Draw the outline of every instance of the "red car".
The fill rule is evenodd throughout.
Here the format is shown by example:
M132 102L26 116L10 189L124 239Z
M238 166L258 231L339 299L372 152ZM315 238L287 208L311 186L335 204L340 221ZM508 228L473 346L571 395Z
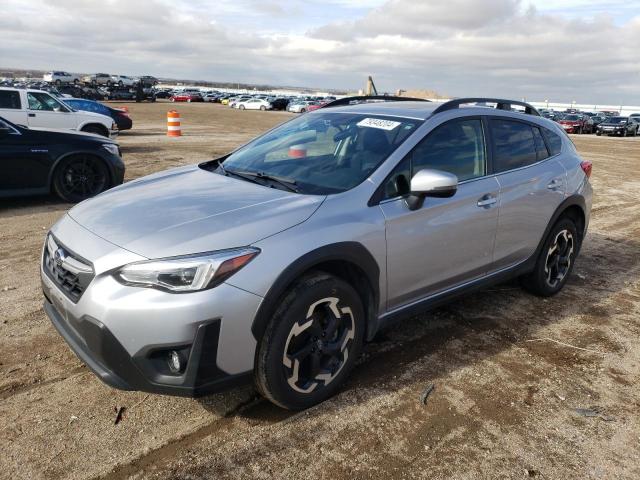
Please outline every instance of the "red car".
M308 105L306 109L308 112L316 110L320 108L329 103L331 103L328 101L321 101L317 103L312 103Z
M560 124L567 133L575 133L579 134L586 133L593 133L594 129L594 124L592 119L588 115L576 114L569 114L560 119L558 123Z
M204 102L204 98L199 93L191 92L184 92L178 93L170 97L170 102Z

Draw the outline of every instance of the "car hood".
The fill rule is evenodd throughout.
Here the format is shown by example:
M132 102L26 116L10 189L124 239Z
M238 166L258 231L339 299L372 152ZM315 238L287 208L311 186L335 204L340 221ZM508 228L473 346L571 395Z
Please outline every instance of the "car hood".
M158 258L199 253L248 245L308 220L326 197L296 194L213 173L193 165L163 172L130 182L79 204L68 212L70 217L88 230L114 244L148 258Z
M116 142L108 138L91 133L67 129L58 129L35 127L28 127L30 131L35 131L39 132L39 138L50 137L52 141L56 141L58 143L66 137L68 139L72 141L82 140L92 142L99 144L115 144Z

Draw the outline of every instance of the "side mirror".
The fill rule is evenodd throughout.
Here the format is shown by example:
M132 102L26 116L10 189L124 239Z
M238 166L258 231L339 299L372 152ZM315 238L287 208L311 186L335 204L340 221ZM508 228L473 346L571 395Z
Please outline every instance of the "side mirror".
M415 210L421 208L425 197L432 197L445 198L453 196L457 192L458 180L457 176L451 173L438 170L428 169L422 169L415 174L411 180L410 187L410 195L407 197L406 202L410 210Z

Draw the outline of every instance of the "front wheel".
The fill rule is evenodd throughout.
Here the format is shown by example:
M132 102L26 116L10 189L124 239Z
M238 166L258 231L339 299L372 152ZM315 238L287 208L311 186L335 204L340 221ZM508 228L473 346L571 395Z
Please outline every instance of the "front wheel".
M243 105L241 105L237 108L240 110L245 110L245 106Z
M561 218L554 226L548 234L533 271L522 278L523 287L530 292L540 296L552 296L559 292L564 286L573 268L579 248L579 237L575 223L569 218Z
M75 155L62 160L54 172L53 183L53 189L59 197L68 202L75 203L97 195L109 187L109 175L106 167L103 161L96 157L85 155Z
M341 279L322 272L316 272L305 276L295 283L284 296L279 307L269 323L259 346L255 375L255 382L258 389L267 399L286 409L305 409L323 401L336 393L342 383L353 368L362 348L364 337L365 322L362 301L353 287Z
M264 106L260 106L260 110L262 111L266 111L266 107L263 105Z

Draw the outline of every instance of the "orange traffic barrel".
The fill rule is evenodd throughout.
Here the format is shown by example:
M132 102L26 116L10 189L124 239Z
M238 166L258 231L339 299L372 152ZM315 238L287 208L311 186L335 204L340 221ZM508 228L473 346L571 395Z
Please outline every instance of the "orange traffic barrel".
M181 130L180 115L176 110L172 110L167 112L167 136L176 137L181 136Z

